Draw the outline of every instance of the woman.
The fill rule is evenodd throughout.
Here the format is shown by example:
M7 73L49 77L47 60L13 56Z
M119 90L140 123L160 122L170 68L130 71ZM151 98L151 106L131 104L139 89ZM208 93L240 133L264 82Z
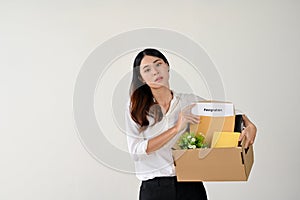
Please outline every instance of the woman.
M129 151L135 163L136 175L142 182L140 189L139 197L141 200L160 199L166 199L170 200L181 199L192 199L198 200L207 199L206 191L202 182L177 182L171 149L178 139L181 134L186 130L188 123L194 124L199 122L199 117L191 114L192 103L204 99L192 94L179 94L170 90L169 79L169 63L165 56L159 51L155 49L145 49L136 56L133 67L133 76L130 91L130 104L126 113L126 123L127 139ZM253 144L256 133L256 128L246 116L243 117L246 127L241 135L240 140L246 137L246 146Z

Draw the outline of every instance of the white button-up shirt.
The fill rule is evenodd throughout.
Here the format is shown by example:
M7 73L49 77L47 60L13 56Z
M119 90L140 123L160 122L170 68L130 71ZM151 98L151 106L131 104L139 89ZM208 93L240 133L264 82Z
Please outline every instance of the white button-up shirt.
M125 119L126 121L126 126L127 140L129 152L133 159L135 165L136 175L140 180L146 180L151 179L156 177L169 176L175 176L175 172L174 161L172 155L172 147L175 145L181 134L185 132L185 129L179 133L161 148L155 151L148 154L146 152L148 141L152 138L159 135L163 132L169 129L175 125L177 121L179 113L183 108L191 104L204 99L195 95L191 94L178 94L173 92L173 98L171 101L170 106L168 112L164 114L162 120L158 122L153 125L154 119L148 116L149 124L150 124L144 131L140 132L139 127L131 118L130 113L129 105L127 106Z

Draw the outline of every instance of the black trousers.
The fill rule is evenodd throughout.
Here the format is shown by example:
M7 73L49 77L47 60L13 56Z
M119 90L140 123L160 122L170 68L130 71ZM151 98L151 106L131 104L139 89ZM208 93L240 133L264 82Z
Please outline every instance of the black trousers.
M202 182L177 182L177 181L176 177L159 177L145 181L142 181L142 183L140 187L139 199L142 200L207 200L207 197L205 188Z

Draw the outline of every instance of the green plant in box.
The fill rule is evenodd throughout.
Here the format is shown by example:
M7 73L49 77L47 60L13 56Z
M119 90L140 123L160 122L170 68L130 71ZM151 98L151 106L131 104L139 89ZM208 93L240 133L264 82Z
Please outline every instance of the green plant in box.
M178 144L181 149L189 149L202 148L206 148L207 146L207 145L204 141L205 137L201 134L197 134L186 132L185 133L181 135L178 141Z

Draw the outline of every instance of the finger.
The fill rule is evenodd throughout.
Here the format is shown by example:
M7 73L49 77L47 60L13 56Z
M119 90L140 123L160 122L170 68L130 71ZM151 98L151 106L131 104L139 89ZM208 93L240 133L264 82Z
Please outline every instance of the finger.
M198 119L194 119L194 118L190 120L190 123L195 124L199 124L200 122L200 120Z
M242 141L245 135L245 131L242 131L241 135L240 133L239 141Z
M151 87L159 87L164 86L162 83L156 82L148 82L147 84Z
M252 135L250 140L254 142L256 137L256 133L252 134Z
M185 119L186 119L195 123L200 123L200 118L198 116L192 115L185 115Z
M200 116L189 113L182 113L184 117L191 117L196 119L200 119Z
M186 123L194 124L198 124L199 122L199 120L191 118L185 118Z
M254 142L256 137L256 133L252 131L254 130L250 129L247 131L246 137L247 137L249 141L249 145L252 145Z
M248 148L250 144L250 140L246 139L246 141L244 147L244 148Z

